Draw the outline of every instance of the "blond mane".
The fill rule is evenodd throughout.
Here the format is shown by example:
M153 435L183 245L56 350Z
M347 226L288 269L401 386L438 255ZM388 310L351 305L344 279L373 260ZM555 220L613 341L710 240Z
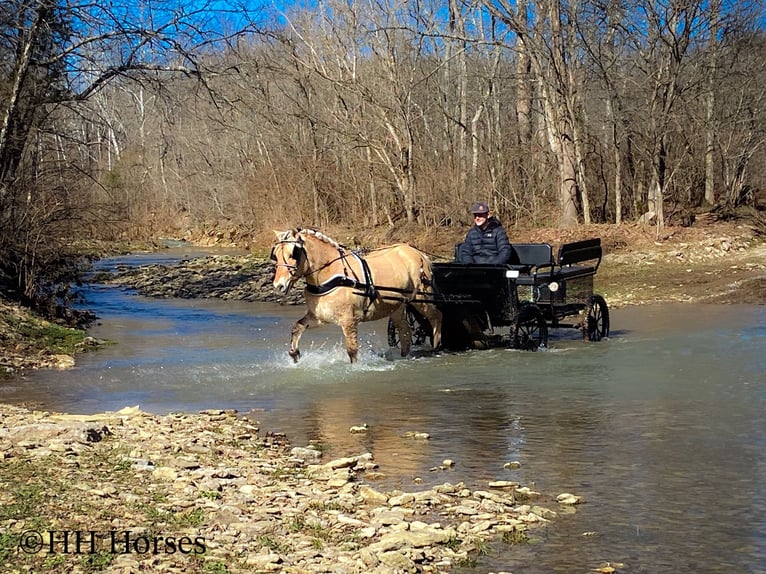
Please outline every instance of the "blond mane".
M300 233L304 233L310 235L323 242L326 243L339 250L346 249L336 241L329 237L319 231L312 229L302 229L297 231Z

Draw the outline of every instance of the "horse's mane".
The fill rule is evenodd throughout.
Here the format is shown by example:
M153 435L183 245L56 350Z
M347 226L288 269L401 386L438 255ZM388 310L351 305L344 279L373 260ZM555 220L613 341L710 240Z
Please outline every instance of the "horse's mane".
M346 248L331 238L319 231L315 229L297 229L295 234L302 233L310 235L323 242L328 244L339 250L347 249Z

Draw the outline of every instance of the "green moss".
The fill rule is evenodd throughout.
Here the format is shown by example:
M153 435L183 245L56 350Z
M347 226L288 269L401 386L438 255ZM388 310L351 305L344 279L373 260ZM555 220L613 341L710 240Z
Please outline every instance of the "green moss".
M66 354L72 354L81 346L86 336L85 332L78 329L68 328L44 321L31 319L25 320L9 320L9 327L15 330L21 338L31 341L37 346L48 349L55 353Z
M523 530L519 530L515 529L511 531L507 531L503 533L502 538L503 543L510 545L524 544L528 544L530 542L527 533Z
M205 561L203 568L203 572L207 573L216 574L228 574L230 571L224 562L216 560L217 561Z

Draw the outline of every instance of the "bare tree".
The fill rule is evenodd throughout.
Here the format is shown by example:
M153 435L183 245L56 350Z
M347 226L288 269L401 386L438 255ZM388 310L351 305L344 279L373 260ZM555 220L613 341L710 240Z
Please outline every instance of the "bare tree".
M535 6L538 17L533 23L528 16L529 4L516 5L506 0L498 0L487 3L488 10L507 25L517 39L516 44L531 64L532 73L541 96L542 114L547 137L547 143L556 160L558 173L558 196L560 208L560 223L564 226L574 226L578 220L578 190L587 207L588 200L583 177L582 152L578 94L581 78L574 64L571 33L563 24L561 6L558 0L538 2Z
M47 264L41 250L54 234L45 228L83 216L86 212L75 200L83 174L92 176L87 165L74 165L72 155L66 155L63 144L78 146L92 143L74 141L73 134L90 135L87 130L71 130L71 121L79 116L79 109L111 82L136 81L158 86L171 74L181 73L205 82L204 52L218 45L222 47L236 37L254 30L242 17L244 7L230 6L230 30L226 30L225 13L216 5L217 20L210 19L213 2L172 2L164 0L147 0L138 6L133 2L112 2L104 4L77 1L64 3L54 0L8 0L0 11L0 30L8 90L1 91L0 108L0 249L3 253L0 267L13 278L22 293L32 300L39 294L34 276ZM56 257L55 248L48 257Z

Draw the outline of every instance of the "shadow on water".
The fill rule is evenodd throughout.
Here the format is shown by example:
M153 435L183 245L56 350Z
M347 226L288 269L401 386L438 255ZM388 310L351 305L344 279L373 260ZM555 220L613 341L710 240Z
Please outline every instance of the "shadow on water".
M766 553L766 427L763 422L766 403L766 308L672 305L613 310L611 339L595 344L583 343L575 333L557 333L546 352L532 353L501 349L400 359L385 343L385 321L362 326L360 364L349 365L337 326L308 331L302 342L303 360L294 365L286 355L290 327L304 310L267 304L146 299L114 287L92 286L85 295L102 320L91 332L118 344L78 358L78 367L70 371L33 373L0 385L0 401L38 401L48 408L80 413L116 409L137 404L149 412L194 411L205 408L235 408L260 422L263 430L286 432L294 445L320 442L328 458L371 451L380 467L380 487L412 490L439 483L464 481L478 488L495 479L515 480L544 492L543 505L562 511L560 518L533 536L533 544L497 547L479 562L483 570L511 570L517 572L588 572L605 562L624 562L623 572L766 572ZM569 515L551 499L565 490L585 497L586 502ZM446 457L456 461L455 468L434 471ZM407 437L411 432L429 433L429 441ZM366 423L367 433L350 433L350 427ZM520 468L503 468L508 461L519 461Z

